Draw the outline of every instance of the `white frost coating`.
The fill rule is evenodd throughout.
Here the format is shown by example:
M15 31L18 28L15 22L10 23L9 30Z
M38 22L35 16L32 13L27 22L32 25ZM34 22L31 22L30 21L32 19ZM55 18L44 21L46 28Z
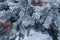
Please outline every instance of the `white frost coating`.
M3 22L4 22L10 18L11 14L9 11L4 11L4 13L2 13L1 20L3 20ZM9 15L9 13L10 13L10 14Z
M25 19L22 23L22 25L29 26L27 25L32 24L33 26L33 22L31 20L29 21L25 21Z
M51 25L52 21L53 15L51 14L49 15L48 15L44 24L43 23L44 28L47 28L48 30L50 23Z
M4 11L0 11L0 17L4 16Z
M25 18L22 22L22 26L23 25L27 27L30 25L34 25L35 21L34 23L34 19L33 21L32 19L28 17L29 18ZM30 19L30 20L29 21L29 19Z
M39 19L41 14L39 13L33 13L33 16L31 16L35 19Z
M24 38L22 39L22 37L20 38L21 40L52 40L51 36L49 35L49 33L45 33L44 35L43 33L40 32L36 32L34 30L36 30L37 31L37 29L34 29L35 28L35 24L37 24L37 26L36 27L38 27L38 30L40 28L40 24L39 23L41 23L42 26L41 27L44 26L44 28L48 29L49 28L49 26L52 23L52 19L54 19L55 21L57 21L56 23L59 28L58 29L59 33L60 33L60 16L57 11L59 11L56 9L57 10L56 12L54 11L55 9L53 10L53 8L55 8L55 6L58 6L59 4L58 3L60 3L60 0L42 0L48 3L45 5L43 4L43 6L40 6L39 5L38 6L36 5L35 7L34 5L31 4L31 2L32 0L28 0L28 3L27 3L27 0L7 0L7 3L6 2L0 2L0 9L2 8L4 10L0 11L0 22L11 22L13 26L12 26L12 31L10 32L9 39L13 39L16 36L15 40L19 40L19 33L18 32L22 33L22 34L24 34ZM4 4L10 7L9 8L4 8L4 6L3 6ZM29 36L27 36L28 31L30 31ZM3 38L0 37L1 39L0 40L3 40ZM38 21L35 20L36 18ZM57 18L57 19L54 19L54 18ZM56 14L57 16L55 17ZM52 6L54 7L52 8ZM52 12L50 12L52 10ZM33 11L32 13L31 11ZM55 16L53 17L53 15ZM32 30L33 28L34 30ZM37 0L36 0L37 3ZM55 6L52 5L55 5ZM5 9L8 9L8 10ZM37 23L34 23L37 22ZM32 27L29 26L32 26ZM33 9L31 10L31 9ZM32 14L30 15L30 14ZM13 21L15 21L13 22ZM43 22L45 22L43 23ZM32 28L32 27L34 27ZM19 10L20 9L20 10ZM9 10L9 11L8 11ZM19 12L18 11L19 11ZM48 11L49 11L49 12ZM59 16L58 16L59 15ZM58 16L58 17L57 16ZM35 19L34 19L35 18ZM16 19L16 20L15 20ZM57 28L56 29L57 29ZM18 31L18 32L17 31ZM52 33L53 34L53 33ZM8 35L7 36L8 36ZM17 36L16 35L17 35ZM4 39L5 40L5 39ZM8 39L7 40L8 40Z
M56 0L43 0L49 3L54 4L58 1Z

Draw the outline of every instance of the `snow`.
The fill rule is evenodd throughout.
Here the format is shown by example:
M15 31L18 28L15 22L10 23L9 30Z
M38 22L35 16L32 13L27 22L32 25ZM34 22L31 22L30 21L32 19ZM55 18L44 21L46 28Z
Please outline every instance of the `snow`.
M24 37L24 39L22 40L52 40L52 39L49 34L43 34L40 32L36 32L33 30L31 30L29 36Z

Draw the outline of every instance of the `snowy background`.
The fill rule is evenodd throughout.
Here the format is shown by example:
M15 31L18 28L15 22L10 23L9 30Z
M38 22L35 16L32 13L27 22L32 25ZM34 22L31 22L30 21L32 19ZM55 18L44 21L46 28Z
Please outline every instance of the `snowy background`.
M60 40L60 0L0 0L0 40Z

